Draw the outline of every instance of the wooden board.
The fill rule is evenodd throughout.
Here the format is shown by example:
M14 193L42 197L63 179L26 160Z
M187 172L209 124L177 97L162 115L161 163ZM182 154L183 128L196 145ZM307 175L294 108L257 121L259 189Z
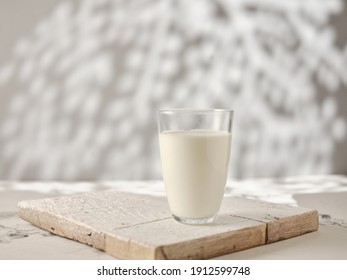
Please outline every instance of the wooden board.
M220 213L212 224L206 225L184 225L177 222L172 218L167 204L166 198L109 191L103 191L70 196L24 201L18 204L20 217L39 227L61 236L69 238L87 244L104 251L117 258L126 259L206 259L301 235L318 229L318 212L314 210L239 198L224 198Z

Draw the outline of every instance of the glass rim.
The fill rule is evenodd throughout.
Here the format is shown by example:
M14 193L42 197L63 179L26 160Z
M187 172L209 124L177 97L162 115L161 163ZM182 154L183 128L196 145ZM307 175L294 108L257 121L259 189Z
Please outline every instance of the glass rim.
M233 114L234 111L233 110L225 109L218 109L200 108L174 108L170 109L159 109L159 113L229 113Z

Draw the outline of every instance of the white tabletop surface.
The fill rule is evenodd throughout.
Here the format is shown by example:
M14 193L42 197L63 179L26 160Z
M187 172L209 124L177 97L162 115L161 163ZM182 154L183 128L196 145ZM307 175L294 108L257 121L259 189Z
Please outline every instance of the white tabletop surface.
M231 181L227 183L226 196L238 196L278 203L282 203L317 209L320 214L320 226L318 231L282 241L222 256L216 259L342 259L347 260L347 176L330 175L328 176L315 176L295 177L276 179L264 179L237 181ZM4 260L37 259L94 259L112 259L112 257L103 252L86 245L44 231L19 218L17 214L17 202L24 200L74 194L85 192L114 189L125 192L141 193L159 196L166 195L162 181L125 181L103 182L78 182L74 183L50 182L14 182L2 181L0 185L0 259Z

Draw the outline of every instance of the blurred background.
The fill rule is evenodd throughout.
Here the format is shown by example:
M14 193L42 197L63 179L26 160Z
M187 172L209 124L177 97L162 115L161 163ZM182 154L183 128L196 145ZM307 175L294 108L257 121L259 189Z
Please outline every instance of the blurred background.
M0 180L68 180L161 179L161 172L157 133L157 109L162 108L187 107L224 108L235 110L230 178L242 178L318 174L347 173L347 2L342 0L289 0L285 1L265 0L139 0L0 0Z

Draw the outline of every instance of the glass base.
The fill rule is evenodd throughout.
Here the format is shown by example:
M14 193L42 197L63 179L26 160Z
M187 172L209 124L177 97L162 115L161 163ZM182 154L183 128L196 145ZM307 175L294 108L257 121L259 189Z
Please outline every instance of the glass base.
M174 215L173 214L174 219L179 222L184 224L195 225L200 225L209 224L213 222L215 217L215 216L210 217L206 218L181 218Z

